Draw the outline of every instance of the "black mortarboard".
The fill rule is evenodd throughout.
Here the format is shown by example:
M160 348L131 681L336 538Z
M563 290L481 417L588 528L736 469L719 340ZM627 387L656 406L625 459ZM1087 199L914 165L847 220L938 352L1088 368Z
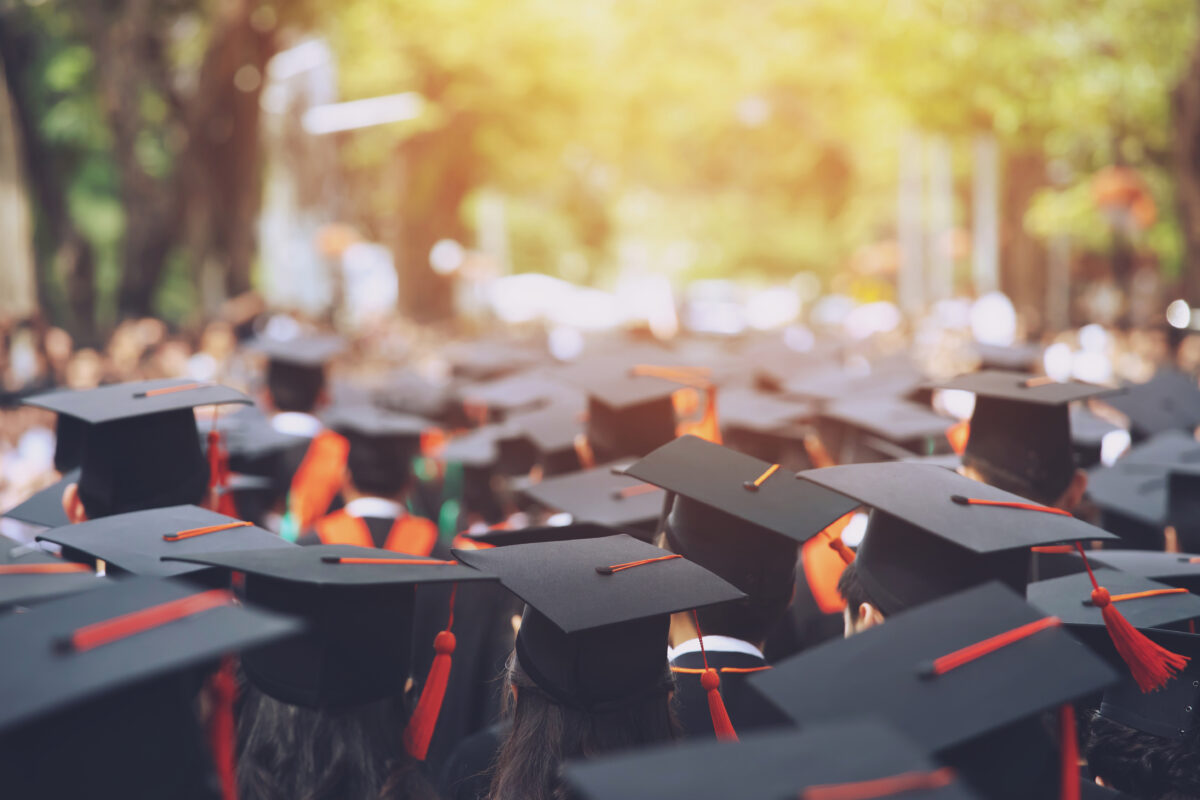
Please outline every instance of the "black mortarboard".
M452 416L454 404L449 386L435 383L414 370L406 369L394 372L385 379L382 386L373 392L372 401L381 407L395 412L412 414L440 421ZM455 423L462 423L466 420L450 419ZM461 407L455 412L461 415Z
M1107 437L1123 429L1096 414L1083 405L1077 403L1069 408L1069 415L1072 443L1077 465L1082 468L1090 468L1100 463L1104 443Z
M996 345L975 342L974 347L980 359L980 370L1026 373L1034 371L1040 366L1042 351L1041 345L1032 344Z
M749 387L733 387L722 391L720 398L720 419L722 429L743 429L765 433L769 433L783 427L809 419L815 414L815 406L808 402L788 398L778 394L755 390Z
M77 469L80 465L82 458L84 439L87 428L87 423L80 419L69 415L59 415L56 422L56 430L54 464L55 468L58 472L63 473Z
M78 485L79 495L90 517L202 500L210 473L197 433L193 410L196 406L251 402L244 394L226 386L171 379L123 383L90 390L57 392L31 397L26 403L76 418L87 424Z
M793 719L810 726L859 714L878 715L930 752L954 751L956 756L972 760L960 747L1046 710L1097 692L1117 678L1105 662L1085 649L1056 622L1001 585L992 582L922 606L854 636L817 647L778 664L772 670L751 676L750 683ZM989 748L985 758L1004 770L1018 770L1019 754Z
M547 509L569 513L575 522L587 522L620 528L637 528L652 531L662 512L665 492L648 484L635 482L625 475L615 474L611 468L606 466L543 480L522 490L524 496Z
M800 477L857 500L873 509L865 536L854 565L866 591L887 615L990 580L1000 580L1022 593L1028 578L1031 546L1074 541L1116 538L1063 512L1034 505L1020 497L933 465L886 462L832 467L800 473Z
M1200 725L1200 654L1200 636L1188 633L1160 630L1146 630L1145 634L1162 647L1190 658L1189 664L1160 690L1150 693L1143 692L1133 678L1127 678L1106 690L1099 711L1100 716L1152 735L1174 740L1183 739Z
M1168 523L1168 470L1164 466L1139 464L1122 461L1111 467L1094 469L1089 474L1087 494L1100 511L1099 526L1118 535L1130 546L1161 547L1164 541L1163 530Z
M370 495L392 496L404 490L411 481L411 461L420 451L422 434L433 427L432 423L420 417L384 411L370 406L349 406L336 409L325 415L325 425L346 437L350 445L346 463L351 478L359 491Z
M686 559L624 535L599 538L550 542L480 550L454 550L459 560L497 575L504 586L527 603L515 649L521 666L537 686L561 704L592 710L621 703L670 687L665 651L670 613L740 599L745 595L722 579Z
M1124 617L1137 629L1167 627L1200 617L1200 596L1146 578L1112 569L1094 568L1095 581L1108 591ZM1112 651L1112 645L1106 634L1101 608L1091 602L1093 586L1086 573L1080 573L1032 583L1027 588L1028 602L1049 615L1057 616L1087 643L1098 645L1104 655ZM1148 594L1123 600L1117 598L1144 593Z
M655 377L634 375L627 369L599 373L588 379L584 385L588 393L588 406L586 428L588 442L598 462L602 463L626 456L641 456L673 439L676 434L677 421L673 399L674 393L682 388L681 384Z
M621 530L601 525L589 523L573 524L557 526L533 526L521 528L491 528L475 533L469 531L462 535L475 542L496 547L501 547L557 541L600 538L625 533L644 540L644 535L634 531Z
M697 519L710 515L727 515L771 534L801 543L822 530L830 523L860 505L841 494L797 479L794 475L746 454L689 435L678 438L624 469L624 474L661 487L676 496L671 518L678 514Z
M449 440L443 449L440 456L444 461L456 463L471 467L491 467L497 464L500 457L499 440L506 430L500 425L490 425L468 431Z
M15 605L28 605L33 602L101 587L108 583L85 566L64 561L40 550L36 546L24 545L6 537L0 536L0 610Z
M1193 436L1181 431L1164 431L1132 446L1118 463L1189 467L1200 467L1200 444Z
M822 414L825 429L830 421L844 429L837 438L840 463L880 460L909 454L930 455L951 450L945 431L954 423L925 406L897 398L870 398L859 397L831 402Z
M1107 398L1103 402L1122 412L1129 420L1131 430L1139 439L1170 430L1191 431L1200 425L1200 388L1195 377L1172 368L1159 369L1149 382L1128 385L1123 393Z
M177 555L200 555L211 552L225 552L241 548L250 550L287 549L295 546L273 533L227 516L195 506L181 505L119 514L58 528L39 534L38 539L61 545L65 557L87 561L98 559L105 561L108 571L158 577L172 577L204 572L203 568L175 561L161 561L161 557Z
M927 379L914 365L900 361L877 364L873 370L865 374L854 373L840 367L827 368L821 371L795 377L783 386L783 392L790 396L826 403L841 399L852 399L864 397L887 398L911 398L917 396Z
M1200 557L1181 553L1168 553L1160 551L1126 550L1105 549L1100 551L1093 551L1088 557L1093 566L1106 566L1130 574L1161 582L1173 586L1179 586L1200 594Z
M315 545L293 548L197 554L170 558L192 564L220 567L245 574L245 599L251 604L302 618L309 625L306 634L242 654L242 664L249 678L261 690L282 702L309 707L347 707L401 694L410 672L412 656L413 610L416 585L492 579L487 574L458 564L369 548L341 545Z
M64 491L68 485L79 481L80 472L77 468L66 473L60 480L36 492L24 501L4 512L3 516L23 522L46 527L58 527L70 523L62 504Z
M550 476L577 471L581 466L577 446L578 439L584 435L585 428L582 411L568 404L564 407L554 406L508 418L508 425L515 434L522 436L531 444L536 453L537 462L542 466L544 475Z
M346 349L345 340L338 336L323 334L313 334L286 338L277 338L269 336L260 336L247 344L246 350L265 356L269 361L309 369L320 369Z
M495 340L480 340L450 344L442 350L443 357L449 362L453 375L479 381L497 378L538 364L545 357L532 348L518 343Z
M523 411L528 412L543 407L552 405L570 409L577 414L582 413L586 405L585 399L579 390L555 380L544 371L532 371L512 375L496 380L465 385L458 388L458 394L465 404L481 406L500 418Z
M775 800L823 796L805 792L824 789L831 795L839 790L852 797L890 797L885 788L892 783L903 800L967 800L978 796L937 763L924 750L886 724L866 717L811 726L799 731L756 733L736 743L705 741L568 763L564 769L564 780L586 800L729 800ZM870 788L862 784L874 785L876 794L851 794Z
M0 617L0 640L5 641L6 655L0 663L0 729L9 729L92 697L295 632L298 625L288 618L233 604L233 596L224 590L199 591L195 586L174 581L148 578L110 581L103 590L46 601L25 613ZM108 625L150 609L156 610L144 626Z
M1004 371L986 371L961 376L936 387L974 392L976 397L964 459L965 464L975 460L1008 486L1036 489L1044 498L1057 498L1068 486L1076 468L1072 444L1069 410L1069 403L1114 391L1107 388L1079 382L1062 382Z

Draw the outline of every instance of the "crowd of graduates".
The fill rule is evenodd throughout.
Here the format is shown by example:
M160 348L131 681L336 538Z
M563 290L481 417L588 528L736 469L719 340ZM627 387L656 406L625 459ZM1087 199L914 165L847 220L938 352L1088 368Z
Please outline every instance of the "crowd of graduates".
M1200 383L1178 356L1189 335L1173 330L1152 377L1140 383L1101 385L1044 376L1038 347L979 347L961 375L931 375L907 346L827 337L795 345L778 332L661 341L637 331L594 336L570 362L552 358L543 341L501 331L410 347L377 331L355 342L289 316L253 313L243 324L217 326L171 370L152 358L166 339L151 323L126 332L147 342L129 371L70 372L70 345L39 380L6 395L21 428L53 427L53 482L32 492L6 474L13 502L0 521L0 750L5 797L220 798L224 800L629 800L756 800L1200 798Z

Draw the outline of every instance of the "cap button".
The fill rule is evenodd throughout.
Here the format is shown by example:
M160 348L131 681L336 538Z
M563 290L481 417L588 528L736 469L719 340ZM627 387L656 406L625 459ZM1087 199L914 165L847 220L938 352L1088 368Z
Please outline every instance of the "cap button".
M756 492L759 490L759 486L755 482L751 481L743 481L743 488L747 490L747 491Z

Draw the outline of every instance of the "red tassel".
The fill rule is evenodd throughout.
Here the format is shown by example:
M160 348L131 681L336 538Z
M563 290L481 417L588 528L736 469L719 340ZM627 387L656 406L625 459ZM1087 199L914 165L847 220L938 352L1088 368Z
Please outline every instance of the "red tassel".
M209 482L209 509L225 515L237 517L237 511L232 494L227 491L229 475L228 455L224 447L221 434L217 427L217 414L214 406L212 427L207 435L207 452L210 475Z
M456 645L456 638L452 632L454 601L457 588L456 584L451 593L449 618L446 629L438 633L434 642L435 655L415 709L404 734L404 742L407 752L417 760L424 761L433 735L444 699L452 664L452 658Z
M223 800L237 800L236 760L235 753L235 728L233 708L236 696L236 683L232 658L225 656L218 671L211 676L208 685L209 695L212 705L208 723L208 738Z
M692 611L704 665L704 671L701 676L701 684L706 692L711 717L716 737L719 741L739 741L724 704L720 689L720 677L717 670L709 667L703 641L703 637L696 612Z
M1078 742L1076 728L1076 720L1073 706L1068 703L1060 707L1061 788L1060 793L1060 800L1080 800L1080 782L1078 748Z
M723 702L722 696L720 692L720 677L716 669L706 667L701 676L701 683L707 694L707 698L716 738L721 741L739 741Z
M1151 692L1160 689L1188 664L1189 658L1172 652L1152 641L1130 624L1112 603L1109 591L1098 585L1082 546L1076 542L1076 548L1083 558L1090 579L1094 588L1091 595L1092 604L1100 608L1108 632L1118 653L1129 667L1132 676L1143 692Z

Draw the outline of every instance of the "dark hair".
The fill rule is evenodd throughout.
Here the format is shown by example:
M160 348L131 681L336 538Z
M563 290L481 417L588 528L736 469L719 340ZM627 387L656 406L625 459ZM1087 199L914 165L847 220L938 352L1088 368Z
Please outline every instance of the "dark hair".
M512 715L512 729L497 754L489 800L565 800L569 795L558 779L560 766L565 760L584 758L678 739L680 728L671 710L668 693L664 691L651 693L612 710L590 712L560 704L538 688L521 668L516 658L510 658L505 691L506 706ZM514 700L513 686L518 694Z
M357 797L366 800L436 800L436 794L425 778L418 763L403 750L402 734L409 715L402 699L392 698L341 710L321 710L285 704L247 684L238 722L238 795L241 800L338 800Z
M846 566L838 580L837 587L838 592L844 600L852 616L857 617L857 613L860 606L865 603L869 604L878 609L879 605L869 594L863 585L858 573L857 562L850 562Z
M1195 800L1200 797L1200 736L1193 730L1180 740L1172 740L1140 731L1097 714L1092 717L1085 749L1085 754L1092 774L1104 780L1105 784L1140 800Z
M273 404L278 411L310 413L314 410L325 384L324 367L310 367L275 361L269 361L266 370L266 385Z
M1075 474L1075 468L1071 469L1064 474L1056 474L1037 481L1030 481L999 469L985 461L968 453L962 455L962 465L979 473L983 483L1047 506L1055 504L1069 487Z
M396 497L410 487L413 476L412 461L420 447L400 437L382 438L364 437L349 433L350 448L347 459L347 469L355 488L365 494L382 497Z

